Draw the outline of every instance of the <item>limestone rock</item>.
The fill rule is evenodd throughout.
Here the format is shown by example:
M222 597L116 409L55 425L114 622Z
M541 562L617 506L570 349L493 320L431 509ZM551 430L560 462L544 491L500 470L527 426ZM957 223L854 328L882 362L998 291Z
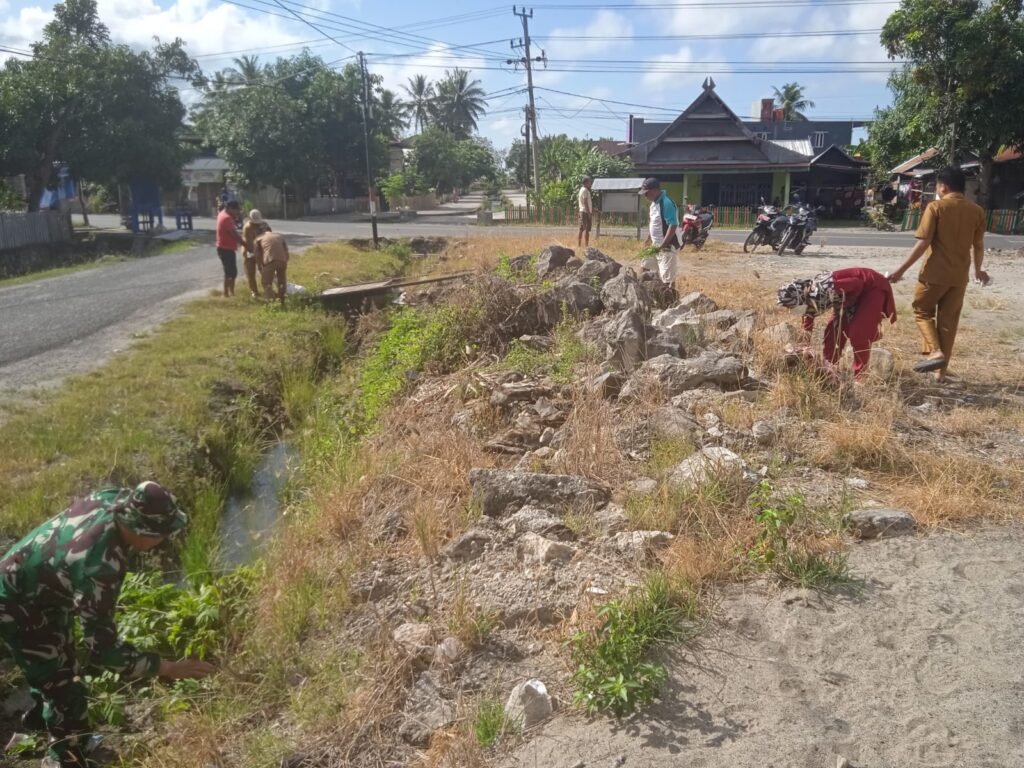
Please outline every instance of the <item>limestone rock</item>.
M755 440L759 445L766 446L774 442L777 434L776 428L768 422L762 421L757 421L752 426L751 433Z
M616 534L612 540L612 546L620 553L636 557L648 557L655 549L663 547L670 543L674 538L673 534L663 531L630 531Z
M701 314L699 313L713 312L719 309L716 302L701 292L692 292L682 297L678 302L678 306L683 312Z
M632 310L642 315L646 315L650 310L652 304L650 295L645 287L638 280L634 271L629 268L623 268L616 277L605 283L601 291L601 299L606 309L610 311Z
M663 355L669 355L675 357L682 357L684 352L684 348L678 337L669 333L659 333L648 337L646 346L647 357L657 357Z
M393 632L393 640L407 652L410 656L424 660L429 661L433 653L433 631L430 625L422 623L414 623L410 622L399 625Z
M668 479L672 486L680 488L695 488L723 474L736 474L745 482L754 483L760 478L743 459L729 449L719 446L705 446L701 451L687 458L674 469Z
M505 706L506 717L511 721L519 723L523 729L528 729L537 725L547 719L553 714L554 708L553 700L547 691L545 684L537 679L530 679L518 685L512 690Z
M620 312L605 325L606 353L607 359L618 368L629 374L633 371L647 358L646 335L646 327L643 319L636 311L624 310Z
M597 248L593 246L590 246L585 249L584 258L589 261L595 261L614 264L621 266L612 258L603 253Z
M700 316L691 311L680 306L676 306L667 309L653 316L651 322L652 326L671 338L675 338L686 349L695 346L701 346L704 342L704 328Z
M480 556L492 538L488 532L474 528L465 532L449 542L441 551L442 556L459 561L467 562Z
M799 338L799 334L796 328L788 322L783 322L767 327L755 335L755 340L758 345L765 346L772 346L780 348L784 348L788 345L796 344Z
M907 511L888 508L872 508L868 507L854 511L848 516L854 532L861 539L885 538L912 534L916 525L914 518Z
M518 550L520 558L529 563L544 564L563 564L570 561L575 556L577 549L567 544L553 540L532 532L527 532L520 539L518 543Z
M527 276L532 272L535 260L534 256L530 254L523 254L509 259L509 270L513 275L522 276Z
M555 289L552 294L559 304L559 311L564 306L572 316L587 315L591 317L599 315L604 308L599 290L587 282L581 282L574 278L572 281Z
M657 481L651 478L638 478L628 483L626 487L627 492L631 495L638 496L650 496L657 492L659 485Z
M408 743L414 746L427 746L433 732L456 721L456 707L454 703L442 697L440 689L432 674L424 671L419 677L407 697L403 723L399 726L399 735Z
M559 517L539 508L527 505L504 520L502 524L516 536L527 532L551 538L563 540L573 538L573 534L565 525Z
M620 398L628 398L642 393L651 386L658 386L667 396L671 397L706 384L714 384L724 388L738 389L747 374L747 369L739 359L726 353L707 350L694 358L679 359L668 355L663 355L647 360L631 377L621 392Z
M700 430L698 423L685 412L680 409L668 406L664 406L655 410L648 419L649 428L651 433L665 439L676 441L688 441L692 443L697 443Z
M619 274L621 267L617 262L612 261L606 262L598 260L586 260L582 265L574 274L577 280L591 284L595 281L601 286Z
M723 309L699 315L702 323L720 330L726 330L738 322L743 317L743 313L733 310Z
M491 517L502 517L524 506L533 504L545 508L562 508L591 509L600 507L607 503L609 497L608 490L581 476L518 472L496 469L472 469L469 476L473 502L480 506L483 513Z
M563 267L575 254L573 250L557 245L549 245L541 254L537 260L536 267L537 276L542 280L556 268Z
M450 666L455 664L466 653L466 647L462 641L452 635L444 639L436 646L434 654L434 661L444 666Z
M619 504L610 503L602 509L595 512L593 516L594 523L597 525L604 535L610 535L617 534L625 530L629 526L629 521L625 511Z
M584 390L588 393L606 399L614 399L619 395L626 380L624 375L616 371L612 371L589 377L583 384Z
M883 381L888 381L893 377L895 370L895 358L893 354L890 350L883 348L876 348L871 351L870 362L868 370L872 376Z

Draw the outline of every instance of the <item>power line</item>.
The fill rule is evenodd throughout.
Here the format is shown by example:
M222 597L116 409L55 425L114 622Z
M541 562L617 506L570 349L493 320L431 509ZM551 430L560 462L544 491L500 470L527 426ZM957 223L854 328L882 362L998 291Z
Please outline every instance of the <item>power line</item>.
M766 8L763 0L697 0L693 2L639 3L618 3L536 4L533 8L545 10L674 10L696 8ZM786 7L800 7L817 8L833 6L865 5L898 4L898 0L775 0L771 4L771 8Z
M325 32L316 25L309 21L299 14L286 6L281 0L274 0L275 3L283 9L287 11L300 21L347 50L355 54L362 55L350 46L344 43Z
M706 40L817 37L863 36L878 34L883 30L878 29L848 30L816 30L785 32L714 33L708 34L644 35L541 35L546 40L583 41L661 41Z

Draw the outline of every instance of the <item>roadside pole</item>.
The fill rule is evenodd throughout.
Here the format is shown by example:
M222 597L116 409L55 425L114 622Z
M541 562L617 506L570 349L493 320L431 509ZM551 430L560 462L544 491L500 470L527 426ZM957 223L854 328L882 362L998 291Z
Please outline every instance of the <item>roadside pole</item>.
M371 167L370 152L370 144L368 120L372 115L372 105L370 101L370 92L369 79L364 54L360 50L358 57L363 86L362 111L366 168L366 176L368 191L368 203L370 212L373 244L375 249L379 247L377 212L377 203Z

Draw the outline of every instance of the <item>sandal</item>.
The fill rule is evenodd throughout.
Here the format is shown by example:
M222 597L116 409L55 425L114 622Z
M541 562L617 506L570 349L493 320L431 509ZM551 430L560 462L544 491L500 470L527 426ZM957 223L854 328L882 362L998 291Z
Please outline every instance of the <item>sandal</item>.
M932 372L943 369L947 364L946 358L929 358L919 362L913 366L913 372L924 373Z

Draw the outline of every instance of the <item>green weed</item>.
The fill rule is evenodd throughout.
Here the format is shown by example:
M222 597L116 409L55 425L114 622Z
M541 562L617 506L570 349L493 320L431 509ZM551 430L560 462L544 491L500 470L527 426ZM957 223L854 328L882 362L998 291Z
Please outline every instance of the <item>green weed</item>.
M577 668L572 678L576 686L575 700L590 712L607 711L620 718L655 699L667 676L664 666L649 659L653 651L668 643L681 640L687 636L683 623L696 617L696 601L688 598L680 601L680 594L689 592L672 585L664 575L654 572L648 576L642 587L625 599L606 603L598 609L599 624L596 628L575 634L571 642L572 659Z
M473 721L473 730L477 743L484 748L491 747L506 735L513 735L519 731L519 724L507 717L503 703L497 696L490 696L480 701L476 710Z
M580 363L588 359L592 351L575 336L576 325L568 318L561 321L553 331L553 344L549 350L537 350L516 340L512 342L504 359L497 366L501 368L515 370L531 375L546 372L558 383L569 384L575 380L574 368Z

